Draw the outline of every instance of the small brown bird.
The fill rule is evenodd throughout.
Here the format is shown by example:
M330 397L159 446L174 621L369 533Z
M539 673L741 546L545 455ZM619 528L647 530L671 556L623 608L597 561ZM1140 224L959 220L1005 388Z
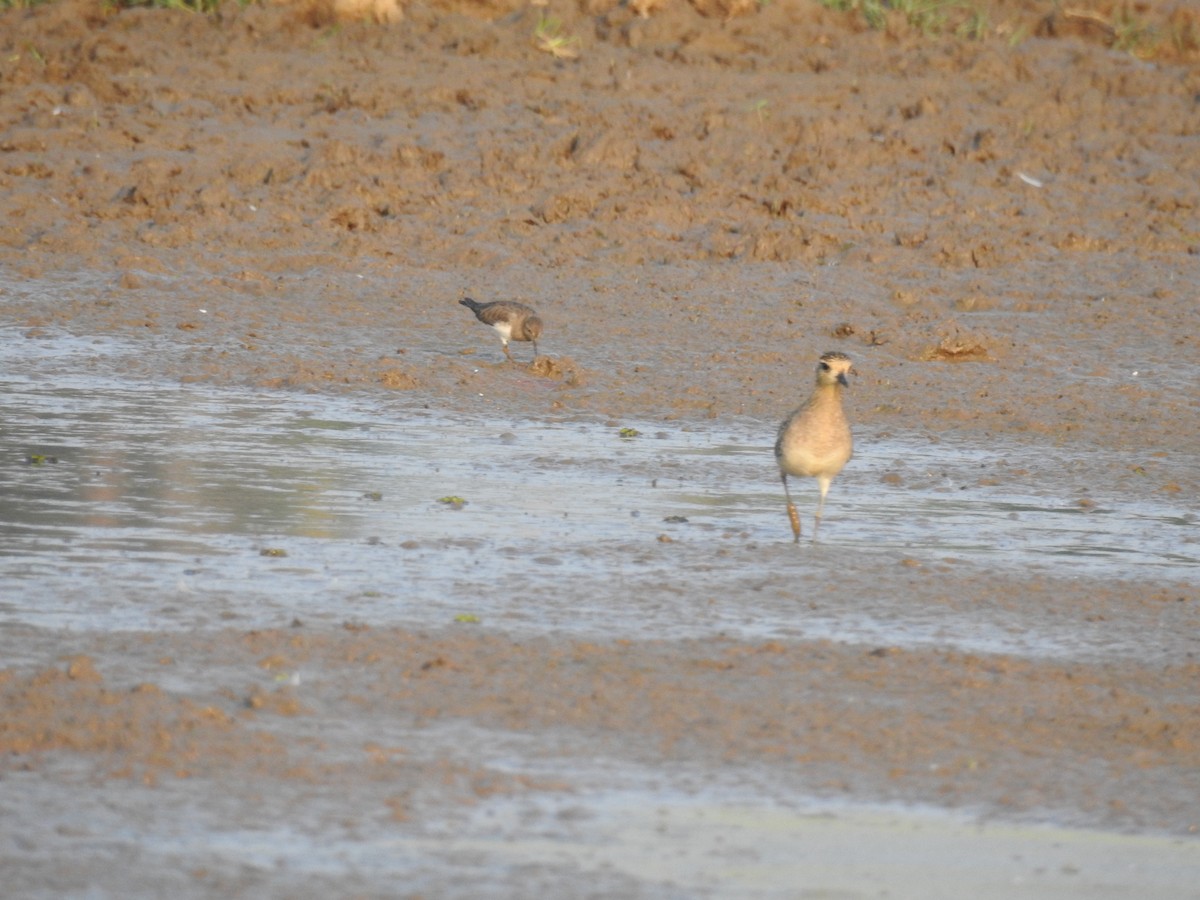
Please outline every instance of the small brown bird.
M480 303L470 298L463 298L459 303L471 309L479 321L494 328L500 334L506 358L513 360L508 345L510 340L523 342L528 341L533 343L534 361L538 358L537 340L541 335L543 327L542 321L530 307L511 301L498 301L486 303Z
M821 519L826 495L832 481L851 457L853 448L851 432L843 409L841 392L843 387L848 387L847 375L853 373L851 361L844 353L828 352L820 357L816 372L816 387L807 402L790 414L780 426L774 450L784 488L789 518L796 543L800 539L801 525L798 513L790 498L787 481L788 475L812 477L817 479L820 495L815 517L814 538Z

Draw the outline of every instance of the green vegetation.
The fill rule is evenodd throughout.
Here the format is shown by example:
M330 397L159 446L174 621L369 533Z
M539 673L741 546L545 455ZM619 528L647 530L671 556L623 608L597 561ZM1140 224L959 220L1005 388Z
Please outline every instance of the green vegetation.
M986 33L987 15L978 10L975 3L964 0L818 0L825 7L833 10L860 14L873 29L885 28L891 15L901 18L910 26L925 34L940 34L946 32L951 18L962 23L954 30L962 37L980 38Z
M1085 8L1070 8L1055 0L1049 6L1045 20L1053 18L1082 27L1086 36L1119 51L1144 59L1168 56L1194 57L1200 47L1200 13L1175 12L1166 18L1146 18L1146 9L1130 3L1114 5L1114 11L1107 13ZM861 17L872 29L884 29L901 21L924 35L950 34L965 40L982 40L991 36L1006 36L1010 45L1017 45L1030 34L1029 21L996 25L991 21L987 0L815 0L825 8Z
M970 9L964 19L954 31L957 36L965 39L979 41L987 37L991 30L990 19L986 11L976 8Z
M541 13L533 33L535 46L540 50L546 52L559 59L570 59L578 56L580 39L576 36L566 34L561 19Z
M1026 10L1001 22L992 18L1004 5L988 0L812 0L825 8L859 18L872 30L906 26L926 36L946 35L975 42L998 36L1014 47L1046 22L1070 23L1072 33L1142 59L1197 59L1200 55L1200 10L1183 5L1165 10L1127 0L1097 4L1101 9L1087 8L1094 4L1083 0L1075 7L1062 0L1047 0L1045 10L1034 17ZM569 33L562 19L540 10L531 36L535 48L561 60L578 58L582 47L580 36ZM246 6L261 0L100 0L111 13L134 8L169 9L205 15L216 13L225 2ZM54 0L0 0L0 12L42 6ZM764 99L750 107L763 128L770 112ZM335 23L318 38L323 41L336 34L341 26ZM759 8L767 6L771 0L758 0Z
M770 114L769 105L769 101L765 99L759 99L750 105L750 111L754 113L757 117L759 126L764 127L767 119Z
M1183 51L1187 49L1187 40L1181 29L1169 28L1165 31L1134 15L1126 8L1122 8L1112 21L1104 26L1111 32L1111 45L1116 49L1143 59L1154 58L1166 44L1172 45L1176 51ZM1193 34L1193 49L1195 35Z

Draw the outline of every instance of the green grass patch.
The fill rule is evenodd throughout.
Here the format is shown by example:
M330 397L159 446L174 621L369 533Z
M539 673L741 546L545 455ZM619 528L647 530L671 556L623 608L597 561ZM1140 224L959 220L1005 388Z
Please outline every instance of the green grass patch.
M824 8L858 17L872 29L882 30L902 24L925 36L948 35L961 39L981 41L990 37L1005 37L1013 47L1054 20L1069 28L1066 33L1096 42L1142 59L1171 59L1194 60L1200 57L1200 9L1181 6L1165 12L1131 2L1104 3L1105 10L1090 9L1085 2L1076 7L1064 5L1063 0L1048 0L1045 11L1035 19L1020 18L998 23L992 21L993 5L986 0L815 0Z
M894 16L923 34L932 35L952 31L960 37L979 39L987 34L987 15L969 0L818 0L827 9L860 15L872 29L883 29Z
M571 35L566 32L562 20L544 13L540 13L533 34L534 44L540 50L550 54L558 59L575 59L579 54L580 37Z

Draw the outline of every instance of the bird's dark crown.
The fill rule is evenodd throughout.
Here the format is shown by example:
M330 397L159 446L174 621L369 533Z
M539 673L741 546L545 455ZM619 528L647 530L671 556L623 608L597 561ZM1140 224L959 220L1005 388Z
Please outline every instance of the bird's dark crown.
M841 360L850 361L850 357L845 353L838 351L829 351L821 355L820 360L821 362L826 363L833 360Z

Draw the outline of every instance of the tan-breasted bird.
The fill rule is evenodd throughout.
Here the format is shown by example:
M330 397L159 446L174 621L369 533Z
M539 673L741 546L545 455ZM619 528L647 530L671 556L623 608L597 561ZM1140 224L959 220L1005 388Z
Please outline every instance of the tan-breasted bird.
M820 493L814 524L814 540L822 516L825 499L831 483L851 457L853 446L851 431L842 405L842 389L848 386L847 375L853 372L850 358L842 352L825 352L820 358L816 372L816 386L808 400L788 416L780 426L774 450L784 488L788 514L795 540L799 541L801 530L800 517L790 497L787 481L789 475L811 477L817 480Z

